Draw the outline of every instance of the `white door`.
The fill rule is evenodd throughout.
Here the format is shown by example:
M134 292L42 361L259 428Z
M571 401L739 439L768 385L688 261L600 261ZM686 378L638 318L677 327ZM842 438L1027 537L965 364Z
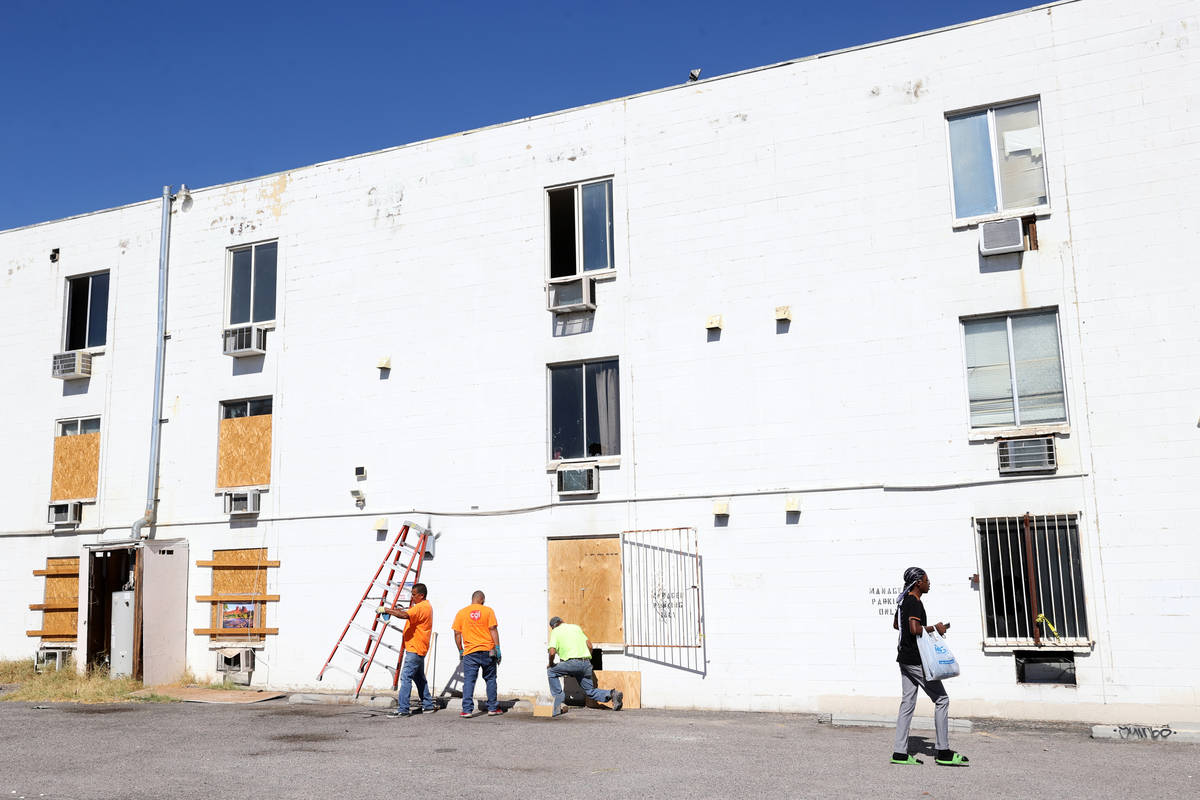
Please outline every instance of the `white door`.
M182 676L186 666L186 642L188 557L188 542L181 540L148 540L144 543L142 580L143 658L143 683L147 686L175 682Z

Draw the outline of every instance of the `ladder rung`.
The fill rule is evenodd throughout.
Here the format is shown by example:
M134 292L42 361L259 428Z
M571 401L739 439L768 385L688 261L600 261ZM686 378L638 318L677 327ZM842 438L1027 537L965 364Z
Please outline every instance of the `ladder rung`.
M372 631L370 628L353 622L352 626L368 634L372 641L375 641L377 631ZM386 642L380 641L379 646L387 648L398 654L402 650Z
M342 643L338 645L338 650L344 650L364 660L370 660L371 656L348 645Z

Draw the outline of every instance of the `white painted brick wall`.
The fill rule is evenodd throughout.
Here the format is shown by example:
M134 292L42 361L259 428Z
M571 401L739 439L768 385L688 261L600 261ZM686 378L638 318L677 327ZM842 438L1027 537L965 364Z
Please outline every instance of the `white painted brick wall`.
M542 688L547 537L688 524L699 529L704 562L707 675L701 677L612 654L605 666L640 669L649 705L776 710L889 710L895 706L894 633L868 594L917 562L933 575L930 614L950 621L964 676L953 684L955 713L1096 719L1146 704L1178 717L1197 702L1199 641L1188 615L1200 597L1194 518L1200 325L1194 251L1200 179L1200 21L1193 3L1083 0L917 37L193 192L192 210L173 214L159 537L187 537L193 561L224 547L267 547L284 565L272 574L268 624L280 628L260 657L256 680L277 687L309 687L382 551L370 520L428 510L443 537L425 575L437 613L439 685L450 669L449 619L479 586L500 615L506 691ZM101 499L84 524L113 539L141 513L149 432L159 203L148 203L0 234L0 351L8 374L0 389L0 433L10 452L0 484L0 581L16 610L40 591L30 574L52 550L71 551L101 535L42 536L55 418L103 413ZM1078 688L1015 685L1011 656L983 654L972 517L1079 512L1094 653L1077 658ZM961 316L1058 307L1071 431L1058 439L1059 479L996 483L995 444L969 440ZM1042 102L1051 213L1038 222L1040 249L1016 259L980 260L975 229L952 228L944 114L1037 94ZM621 465L602 470L600 501L489 518L453 514L549 504L546 364L615 355L621 359ZM616 279L602 282L592 331L557 337L545 305L545 186L613 175ZM214 488L219 401L266 394L275 397L272 485L257 525L231 527ZM278 321L260 365L220 356L226 250L232 246L279 239ZM49 356L60 347L65 276L111 268L110 342L85 393L48 378ZM199 676L211 672L206 605L190 603L188 663ZM4 616L0 656L24 655L34 647L13 615ZM710 499L734 494L728 527L714 527ZM785 518L784 492L804 491L799 521ZM210 570L192 567L188 596L207 592ZM776 333L774 306L792 306L790 330ZM710 342L703 321L719 312L726 327ZM348 491L358 485L368 497L360 515ZM394 367L383 381L374 362L388 354Z

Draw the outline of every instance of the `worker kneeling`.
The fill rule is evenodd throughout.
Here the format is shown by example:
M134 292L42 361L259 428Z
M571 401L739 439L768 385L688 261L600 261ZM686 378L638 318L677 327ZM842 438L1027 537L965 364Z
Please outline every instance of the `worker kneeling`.
M547 673L550 690L553 696L553 717L566 713L565 695L560 678L567 675L575 677L588 698L599 703L612 702L613 710L620 711L623 704L623 694L618 690L596 689L591 659L592 644L579 625L564 622L560 617L554 616L548 621L551 631L548 647L549 661ZM556 654L560 662L555 664Z

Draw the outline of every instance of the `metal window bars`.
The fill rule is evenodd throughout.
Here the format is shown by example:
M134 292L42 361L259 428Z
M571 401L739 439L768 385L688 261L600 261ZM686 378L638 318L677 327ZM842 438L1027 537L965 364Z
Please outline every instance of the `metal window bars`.
M980 589L986 645L1005 646L1086 646L1090 644L1083 586L1077 514L1066 514L1034 516L1028 513L1021 517L979 518L975 520L980 568Z
M693 527L628 531L621 533L623 616L626 655L697 672L704 672L704 654L702 570L697 531Z

